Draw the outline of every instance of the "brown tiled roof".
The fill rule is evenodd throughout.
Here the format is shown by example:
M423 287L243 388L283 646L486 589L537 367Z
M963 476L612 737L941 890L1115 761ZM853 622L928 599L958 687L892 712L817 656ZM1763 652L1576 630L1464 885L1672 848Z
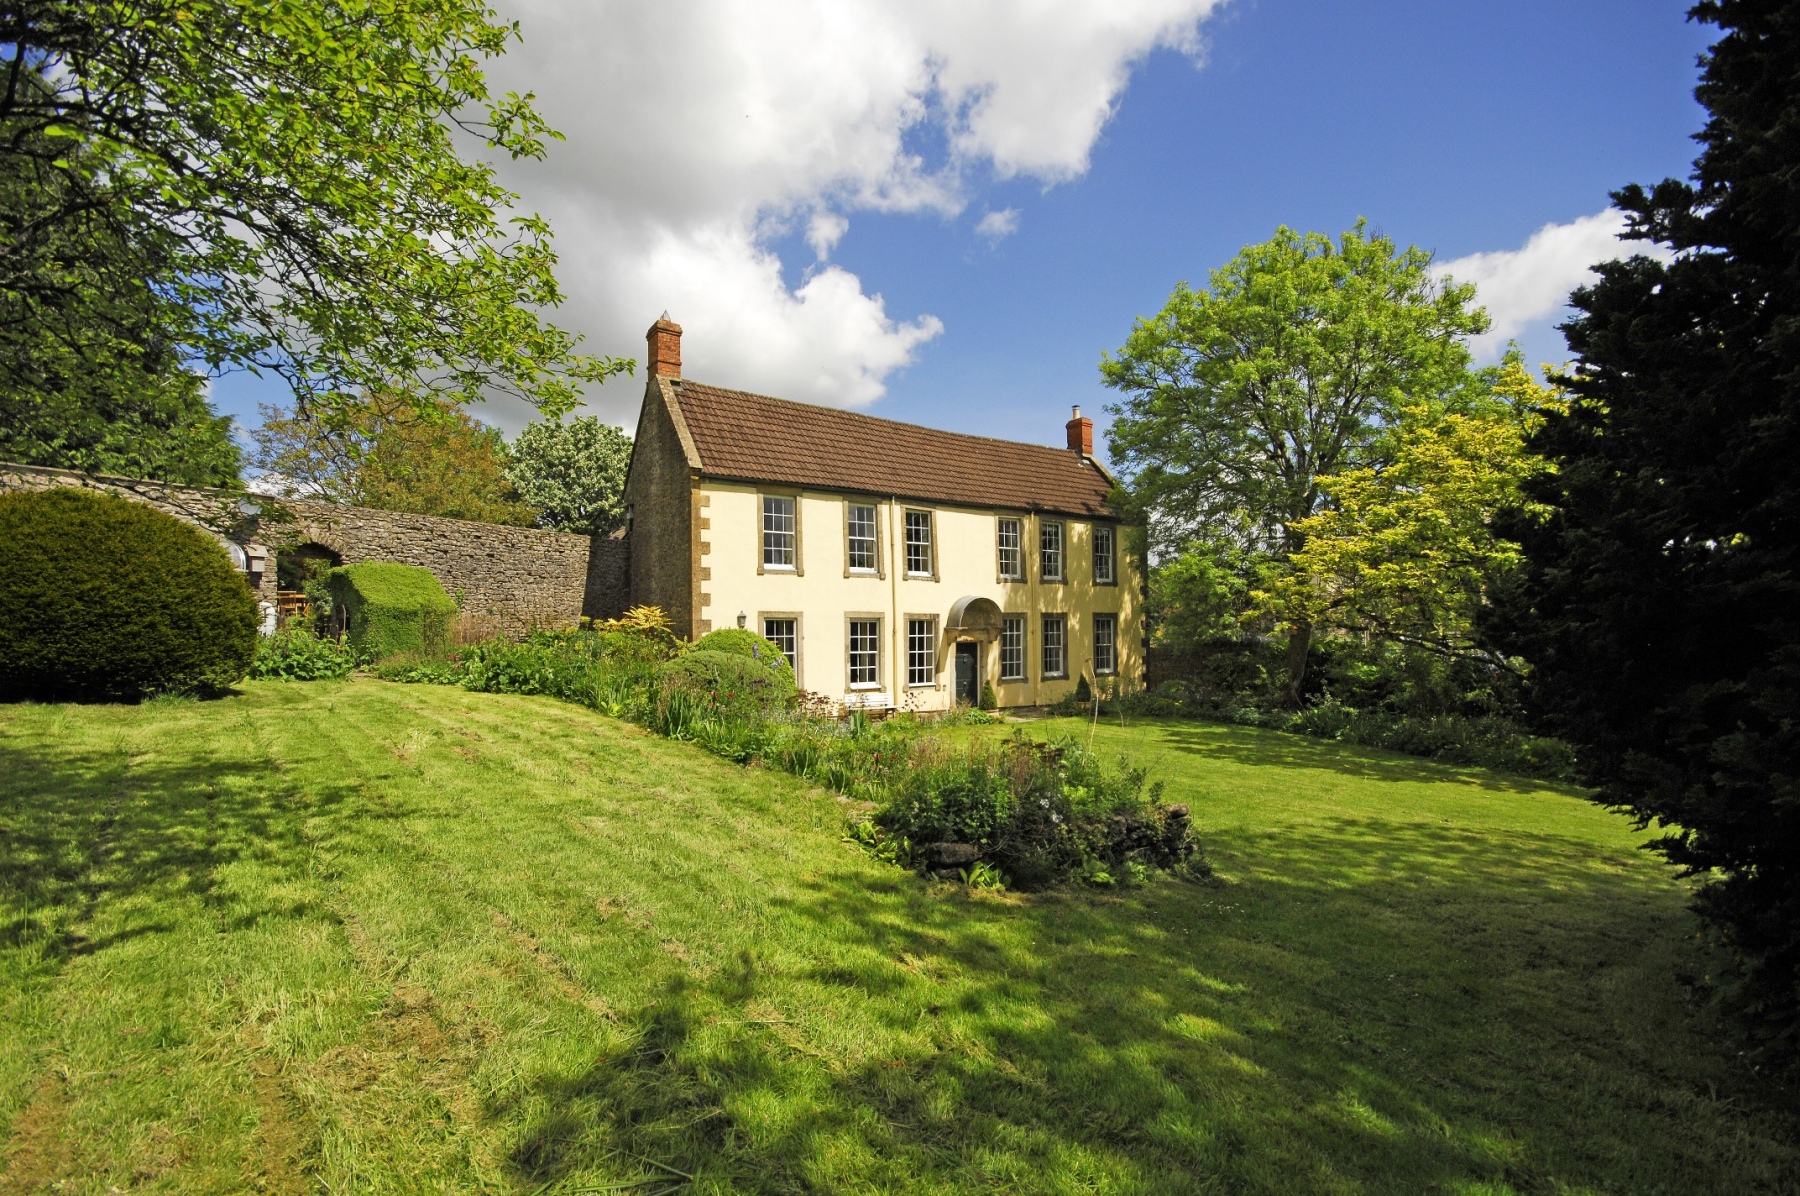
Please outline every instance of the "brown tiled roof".
M1034 510L1093 517L1111 515L1105 501L1112 484L1100 468L1074 451L944 431L836 409L680 381L673 384L680 409L705 474L719 478L784 484L974 506Z

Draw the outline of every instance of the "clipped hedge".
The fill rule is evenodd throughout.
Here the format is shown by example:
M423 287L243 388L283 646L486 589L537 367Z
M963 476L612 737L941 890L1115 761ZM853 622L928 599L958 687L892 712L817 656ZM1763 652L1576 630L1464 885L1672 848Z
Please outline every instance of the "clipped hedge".
M0 700L130 700L163 693L211 694L225 690L245 676L254 658L259 620L255 598L215 537L147 505L83 489L65 487L0 496Z
M360 658L380 659L399 652L440 651L448 646L451 623L457 613L457 606L431 572L423 567L371 562L333 568L327 576L333 601L346 614L348 643Z

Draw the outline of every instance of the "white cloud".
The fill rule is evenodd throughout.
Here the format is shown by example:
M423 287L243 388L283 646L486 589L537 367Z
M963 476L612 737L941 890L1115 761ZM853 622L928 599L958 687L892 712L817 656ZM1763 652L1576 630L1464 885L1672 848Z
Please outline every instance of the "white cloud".
M1548 224L1536 231L1520 249L1476 253L1436 265L1435 273L1477 286L1477 302L1486 308L1493 322L1489 332L1470 341L1477 361L1495 361L1510 340L1564 308L1572 291L1592 280L1592 267L1598 263L1639 253L1656 253L1654 248L1642 242L1621 243L1617 238L1626 226L1623 214L1611 208L1564 224Z
M975 226L975 233L995 243L1017 232L1020 224L1020 214L1017 209L1010 207L996 211L988 211Z
M1078 176L1122 93L1134 64L1159 46L1197 54L1200 21L1225 0L930 0L688 0L654 5L611 0L501 0L501 17L520 20L523 41L489 67L495 90L534 91L540 112L566 137L543 163L500 163L503 177L555 230L567 302L556 319L587 336L590 350L642 357L642 331L665 308L684 328L684 373L707 380L844 406L869 404L942 326L928 313L891 313L857 276L827 262L857 210L957 214L982 179L1028 176L1049 184ZM817 259L796 282L785 276L770 244L798 230ZM642 385L611 383L593 402L608 418L628 420ZM915 150L920 140L946 147L931 161Z
M836 212L821 211L814 214L808 223L807 240L820 261L824 261L849 229L849 220Z

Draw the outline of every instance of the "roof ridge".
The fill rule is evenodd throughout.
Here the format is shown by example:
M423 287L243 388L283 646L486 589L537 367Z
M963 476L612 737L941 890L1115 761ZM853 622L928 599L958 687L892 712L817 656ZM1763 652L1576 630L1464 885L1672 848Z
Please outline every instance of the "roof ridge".
M788 405L807 408L872 422L932 432L944 435L1014 447L1033 448L1055 453L1070 453L1069 449L1033 442L1013 440L934 427L930 425L899 420L820 403L814 403L768 395L686 379L674 380L677 387L691 385L703 387L708 390ZM1084 463L1089 463L1086 455L1077 454Z
M717 477L912 497L919 500L1027 510L1056 510L1090 518L1107 514L1112 478L1088 455L1042 444L980 436L689 380L664 380L668 406L683 413L699 454L700 472Z

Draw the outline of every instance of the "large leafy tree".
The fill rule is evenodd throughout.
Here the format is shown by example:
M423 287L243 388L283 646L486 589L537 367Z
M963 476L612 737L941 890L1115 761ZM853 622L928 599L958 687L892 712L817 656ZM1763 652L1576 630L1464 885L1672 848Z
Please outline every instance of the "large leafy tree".
M1557 468L1531 485L1529 494L1552 510L1546 522L1515 521L1527 561L1517 589L1496 611L1499 640L1532 661L1535 694L1556 732L1575 743L1601 800L1667 828L1659 848L1703 882L1698 906L1748 962L1738 994L1779 1043L1800 1047L1800 7L1788 0L1732 0L1698 4L1691 14L1724 30L1705 60L1697 96L1710 113L1692 178L1616 192L1632 239L1662 243L1676 252L1666 263L1642 255L1601 267L1599 282L1575 294L1576 317L1564 328L1579 362L1567 384L1575 399L1566 415L1553 415L1532 442Z
M1369 233L1361 222L1337 238L1281 228L1270 241L1247 247L1212 275L1206 291L1180 284L1158 316L1138 321L1124 347L1101 363L1103 381L1127 396L1112 407L1111 450L1149 522L1153 551L1193 541L1226 540L1285 559L1305 543L1299 523L1318 512L1326 498L1320 478L1378 463L1392 450L1389 428L1405 403L1442 407L1462 402L1469 387L1469 355L1462 338L1487 328L1486 314L1473 306L1474 288L1433 278L1428 253ZM1291 630L1288 655L1290 692L1298 700L1312 627L1300 621Z
M1552 388L1538 384L1516 359L1492 371L1494 400L1464 412L1435 412L1423 405L1404 408L1393 431L1393 452L1380 468L1368 466L1321 479L1328 506L1295 525L1305 543L1262 599L1276 616L1385 640L1446 657L1477 657L1510 670L1515 666L1481 641L1476 623L1491 590L1520 560L1519 544L1495 532L1491 521L1502 509L1541 516L1543 508L1524 499L1523 486L1548 466L1525 447L1526 436L1563 402Z
M117 329L127 342L165 341L213 369L236 365L280 375L309 414L378 390L426 409L439 400L468 401L498 389L557 413L573 405L581 382L602 378L626 363L578 356L574 338L544 321L540 311L559 302L548 228L538 217L520 213L486 161L457 153L459 143L489 155L538 156L551 135L523 96L491 96L480 67L517 33L474 0L21 0L0 8L0 176L34 178L43 198L26 219L6 222L0 262L0 297L23 310L25 331L54 341L71 286L89 286L107 302L148 288L150 320ZM91 279L70 281L71 261L98 234L129 248Z
M169 330L179 324L179 312L165 294L172 281L165 241L130 229L109 207L85 208L55 220L74 199L68 178L97 170L97 157L71 141L17 120L0 124L0 145L12 141L20 152L0 153L0 269L9 273L14 285L0 286L0 459L193 484L230 485L238 479L239 455L227 421L213 414L202 395L203 379L186 366ZM29 71L14 86L47 91L50 84ZM36 255L32 262L18 262L17 254Z
M422 411L412 405L366 401L355 407L339 406L329 424L277 409L265 409L263 426L253 431L255 464L268 471L275 488L290 496L309 496L373 508L521 526L532 526L539 513L517 495L506 474L510 456L499 431L475 420L463 409L444 401Z
M361 502L375 508L529 527L536 522L537 511L521 499L507 477L508 453L499 429L481 424L462 409L445 406L437 416L424 416L408 411L385 427L376 438L361 475Z
M533 421L511 444L508 477L522 499L540 512L538 522L546 528L589 534L609 534L624 522L624 487L632 449L632 440L618 429L590 415L558 420Z

